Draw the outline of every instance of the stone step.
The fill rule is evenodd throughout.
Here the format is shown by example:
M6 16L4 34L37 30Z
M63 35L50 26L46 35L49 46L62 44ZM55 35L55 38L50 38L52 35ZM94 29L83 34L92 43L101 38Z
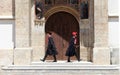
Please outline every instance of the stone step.
M83 61L77 62L79 61L66 62L68 61L59 61L55 62L49 61L48 60L44 62L39 61L41 62L32 62L31 65L93 65L93 63L91 62Z
M44 65L23 65L19 66L21 65L17 66L19 65L14 65L6 66L2 67L2 70L12 70L10 71L17 70L27 70L28 73L28 70L119 70L119 69L117 65L67 65L65 64L59 65L52 64L50 65L51 64L47 65L42 64Z

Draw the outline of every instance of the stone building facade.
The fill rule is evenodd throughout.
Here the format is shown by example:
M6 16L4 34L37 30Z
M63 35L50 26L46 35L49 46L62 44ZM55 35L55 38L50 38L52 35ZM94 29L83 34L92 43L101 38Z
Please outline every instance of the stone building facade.
M47 4L44 2L48 0L40 0L43 4L43 16L40 20L36 18L35 9L35 4L36 0L1 0L0 5L0 34L2 35L0 38L1 43L0 44L0 63L1 67L0 74L3 75L17 75L21 74L26 75L26 74L31 75L40 75L38 74L45 75L59 75L63 74L66 75L81 75L87 74L96 75L119 75L119 66L118 68L119 60L119 51L118 46L114 48L115 47L108 45L112 42L109 39L112 31L109 29L111 23L111 26L114 19L116 23L117 21L118 23L118 15L115 15L111 16L108 12L109 8L108 6L109 0L76 0L79 2L75 4L69 1L73 1L71 0L49 0L53 2L52 4ZM64 55L64 49L65 51L68 44L68 40L66 41L67 37L69 40L69 37L62 35L64 34L69 35L73 31L75 26L71 26L72 28L69 27L72 22L71 20L72 20L76 21L72 25L77 25L77 29L75 28L78 31L79 35L78 34L79 42L79 47L78 51L79 56L82 61L75 63L77 62L73 60L73 64L71 63L64 62L66 59ZM40 62L40 58L44 58L43 57L45 53L46 43L46 32L47 30L51 30L55 36L54 37L56 45L58 43L60 44L56 47L63 49L62 51L58 50L58 52L62 52L63 53L58 56L59 62L55 63L47 62L44 63ZM81 1L88 1L88 18L82 19L81 16ZM62 29L57 31L57 29L61 29L59 24L63 24L62 28L64 28L64 30ZM61 48L61 42L62 42L62 46L66 46L63 48ZM58 41L59 37L62 41ZM59 16L60 14L65 15L63 16ZM61 19L64 17L65 21ZM51 58L47 59L51 61ZM67 20L70 18L69 22ZM53 32L52 30L52 26L53 28Z

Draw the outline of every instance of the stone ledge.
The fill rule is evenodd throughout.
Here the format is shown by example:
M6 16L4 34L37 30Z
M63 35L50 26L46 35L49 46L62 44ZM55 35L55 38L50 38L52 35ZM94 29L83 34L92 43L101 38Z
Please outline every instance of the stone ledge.
M72 65L93 65L93 63L91 62L83 61L77 62L79 61L72 60L69 64L67 61L63 61L51 62L54 60L48 60L44 62L39 61L41 62L32 62L31 65L40 65L38 66L43 65L67 65L65 66L69 65L67 66Z
M0 16L0 20L15 20L14 16Z
M105 66L101 65L66 65L62 64L64 65L22 65L24 66L13 65L2 67L2 70L119 70L118 66L116 65L112 65L108 66L104 65Z
M15 50L32 50L34 48L29 47L31 48L15 48Z

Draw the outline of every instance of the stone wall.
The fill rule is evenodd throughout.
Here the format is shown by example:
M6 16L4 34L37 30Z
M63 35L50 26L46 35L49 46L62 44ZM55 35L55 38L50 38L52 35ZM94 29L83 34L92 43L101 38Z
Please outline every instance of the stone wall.
M0 10L1 10L0 14L0 18L12 18L14 15L14 0L1 0L0 3Z
M3 65L1 66L8 65L12 65L13 61L13 49L0 49L0 66Z
M7 15L11 16L12 14L12 0L1 0L0 4L0 8L2 11L1 13L0 11L0 16L7 16Z

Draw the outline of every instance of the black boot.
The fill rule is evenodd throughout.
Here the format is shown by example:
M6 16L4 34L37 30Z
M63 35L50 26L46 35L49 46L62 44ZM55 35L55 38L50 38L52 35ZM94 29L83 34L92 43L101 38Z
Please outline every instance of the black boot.
M67 62L70 62L70 57L68 55L68 59Z
M47 55L46 53L43 59L39 59L44 62L47 56Z
M54 62L57 62L56 55L53 55L54 59L53 63Z
M43 59L39 59L44 62L46 60Z

